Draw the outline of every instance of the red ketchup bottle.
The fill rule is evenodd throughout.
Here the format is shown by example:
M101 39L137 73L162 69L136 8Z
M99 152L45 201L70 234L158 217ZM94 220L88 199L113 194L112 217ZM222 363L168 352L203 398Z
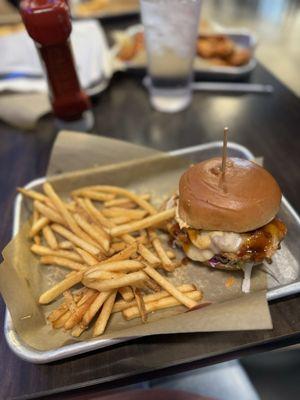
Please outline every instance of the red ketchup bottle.
M69 8L67 2L63 0L22 0L20 4L20 12L25 26L28 33L35 42L42 58L47 75L51 101L54 113L60 123L61 126L77 127L83 130L90 130L93 124L93 116L90 110L90 102L85 92L81 89L76 70L69 38L72 28Z

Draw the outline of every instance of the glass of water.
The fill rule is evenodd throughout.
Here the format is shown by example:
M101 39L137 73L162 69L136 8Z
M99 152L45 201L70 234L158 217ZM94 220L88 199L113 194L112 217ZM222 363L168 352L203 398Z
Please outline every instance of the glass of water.
M200 13L200 4L201 0L140 0L141 6L142 21L144 26L147 52L148 66L148 71L147 84L150 94L151 105L156 109L163 112L176 112L185 109L191 101L192 92L191 87L191 83L193 75L193 63L195 55L197 37Z

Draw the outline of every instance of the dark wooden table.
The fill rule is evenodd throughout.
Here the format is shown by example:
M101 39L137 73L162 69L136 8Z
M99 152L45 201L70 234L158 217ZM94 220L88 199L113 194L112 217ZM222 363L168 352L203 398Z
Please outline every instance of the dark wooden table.
M143 88L139 78L122 74L115 76L110 86L94 103L96 122L94 133L122 139L162 150L169 150L220 139L224 125L230 126L230 140L246 146L256 155L264 157L266 166L279 181L284 193L296 209L300 212L300 157L300 101L260 65L253 75L253 81L273 84L275 91L273 95L245 95L237 96L196 93L190 109L175 115L165 115L151 110L147 94ZM251 331L241 332L155 336L122 344L48 365L32 365L19 359L8 350L2 330L0 334L0 399L25 398L41 398L43 394L52 393L95 385L99 391L163 374L169 374L243 356L250 353L277 348L300 342L300 297L295 296L274 302L270 306L274 327L272 331ZM16 187L44 174L50 150L56 134L50 116L41 120L35 132L25 132L0 124L0 171L1 249L10 240L12 220L12 204ZM73 392L70 398L86 398L88 390ZM0 324L3 324L4 304L0 303Z

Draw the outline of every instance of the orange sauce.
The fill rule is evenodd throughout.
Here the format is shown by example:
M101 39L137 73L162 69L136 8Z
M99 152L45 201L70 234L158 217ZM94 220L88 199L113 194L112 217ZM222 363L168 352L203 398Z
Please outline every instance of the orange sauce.
M225 283L225 287L228 288L232 287L235 283L236 281L234 277L232 276L231 276L227 278Z

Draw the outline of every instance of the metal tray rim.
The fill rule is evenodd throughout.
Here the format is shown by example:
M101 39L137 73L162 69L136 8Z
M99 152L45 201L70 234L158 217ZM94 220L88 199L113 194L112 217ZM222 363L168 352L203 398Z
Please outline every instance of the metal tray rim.
M131 340L135 339L135 337L111 340L107 339L102 340L96 339L85 342L80 342L65 346L54 350L44 351L35 350L21 343L16 333L13 329L12 321L8 310L6 307L4 326L4 332L5 338L9 347L17 356L26 361L38 364L41 364L50 362L99 349L107 346L107 342L109 342L109 346ZM278 288L272 289L267 292L267 300L270 301L289 295L295 294L300 292L300 282L295 282ZM173 156L189 154L196 151L209 149L215 147L222 147L222 141L216 141L175 150L168 153ZM14 205L13 232L14 237L19 229L19 220L22 197L20 193L16 197ZM239 144L233 142L229 142L228 147L238 150L244 153L247 158L251 160L255 158L252 152L245 147ZM282 202L300 225L300 217L284 196ZM45 181L47 177L41 177L29 182L25 187L29 189Z

